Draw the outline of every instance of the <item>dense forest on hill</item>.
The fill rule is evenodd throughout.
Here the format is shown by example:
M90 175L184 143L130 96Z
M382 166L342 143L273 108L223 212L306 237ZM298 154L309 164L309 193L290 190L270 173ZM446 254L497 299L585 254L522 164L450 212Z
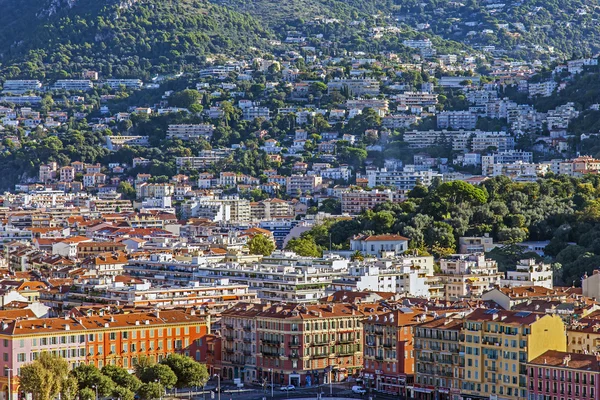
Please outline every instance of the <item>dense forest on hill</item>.
M229 56L237 54L248 53L267 46L272 33L255 18L202 0L187 0L169 1L147 0L125 4L109 1L79 0L67 6L58 1L47 4L32 0L23 0L17 10L25 9L25 16L15 17L17 8L5 5L0 22L0 37L5 44L0 49L6 78L25 76L32 78L58 78L71 76L86 68L98 70L104 76L133 77L147 79L155 74L186 70L188 66L201 64L206 56L225 53Z
M362 213L357 219L332 219L304 233L300 239L290 242L289 248L307 255L315 255L329 248L330 236L334 247L345 248L351 236L363 232L400 234L409 238L411 247L420 252L429 252L441 256L456 252L458 237L463 236L490 234L496 242L515 245L492 251L490 255L500 261L501 267L513 265L521 258L529 256L517 243L528 240L538 241L551 240L546 249L546 255L553 257L557 283L569 284L580 279L585 272L590 272L600 264L600 177L589 175L581 179L550 175L532 183L517 183L503 176L487 180L479 187L460 181L436 183L429 188L418 186L409 194L409 200L399 203L387 203Z

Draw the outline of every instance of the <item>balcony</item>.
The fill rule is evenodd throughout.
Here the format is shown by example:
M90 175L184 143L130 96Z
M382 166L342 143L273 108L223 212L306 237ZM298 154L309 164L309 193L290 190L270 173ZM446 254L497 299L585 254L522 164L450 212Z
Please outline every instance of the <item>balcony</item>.
M355 339L353 338L340 338L335 341L339 344L343 344L354 343L355 341Z
M252 343L252 339L250 338L248 338L244 337L243 340L244 343Z
M386 348L391 348L395 347L395 344L389 343L383 343L383 347Z
M290 359L298 359L299 357L299 353L290 353L289 356Z
M298 342L288 342L288 346L291 347L300 347L300 343Z
M253 351L245 350L244 349L243 354L246 356L252 356L253 353L251 352Z
M280 353L277 351L267 350L263 350L262 353L263 357L276 358L280 357Z
M379 361L383 361L384 357L382 355L378 355L374 357L376 358L375 359Z
M280 340L276 339L263 339L265 338L261 339L262 343L272 345L279 346L283 343Z
M326 353L322 353L320 354L313 354L312 357L313 359L317 359L328 358L329 356L330 355Z
M251 332L252 330L252 326L244 326L243 329L244 331Z

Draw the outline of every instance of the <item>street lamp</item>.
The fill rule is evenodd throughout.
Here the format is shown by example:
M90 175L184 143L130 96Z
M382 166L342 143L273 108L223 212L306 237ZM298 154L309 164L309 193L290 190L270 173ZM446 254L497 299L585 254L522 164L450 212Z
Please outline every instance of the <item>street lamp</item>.
M216 374L215 374L216 379L217 377L218 383L217 390L218 396L218 400L221 400L221 392L220 379L220 375Z
M12 368L7 368L6 370L8 374L8 393L7 400L11 400L11 376Z
M273 371L270 367L269 369L271 381L271 398L275 397L274 396L273 391Z
M160 391L159 399L162 400L162 386L161 384ZM155 379L155 382L159 384L160 386L160 382L159 379Z
M95 393L96 395L95 399L98 400L98 389L97 385L95 385L91 386L95 389Z

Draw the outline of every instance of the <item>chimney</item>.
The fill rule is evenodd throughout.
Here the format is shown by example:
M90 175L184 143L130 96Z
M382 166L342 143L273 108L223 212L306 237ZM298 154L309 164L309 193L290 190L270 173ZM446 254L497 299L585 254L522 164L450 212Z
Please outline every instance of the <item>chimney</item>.
M571 359L571 357L572 356L568 355L566 356L565 356L563 360L563 364L568 367L568 365Z

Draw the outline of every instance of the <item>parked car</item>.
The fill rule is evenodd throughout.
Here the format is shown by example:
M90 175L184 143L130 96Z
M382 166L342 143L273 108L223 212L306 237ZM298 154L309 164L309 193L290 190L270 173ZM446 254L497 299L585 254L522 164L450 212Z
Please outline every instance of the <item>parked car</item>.
M295 390L295 386L293 385L284 385L280 387L281 392L282 391L286 391Z
M353 386L352 388L352 392L355 394L361 394L361 395L366 393L366 389L361 386Z

